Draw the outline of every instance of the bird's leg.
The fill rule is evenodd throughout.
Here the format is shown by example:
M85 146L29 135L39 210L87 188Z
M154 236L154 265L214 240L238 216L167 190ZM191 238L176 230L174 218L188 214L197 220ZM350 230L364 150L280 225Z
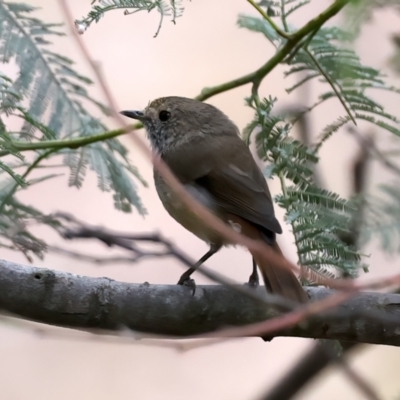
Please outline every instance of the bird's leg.
M199 267L213 255L219 251L222 246L221 245L211 244L210 247L209 251L202 256L194 265L193 267L189 268L186 272L182 274L178 282L179 286L180 285L194 286L194 280L190 278L193 273Z
M259 285L259 277L257 267L257 265L254 259L254 258L252 259L253 267L252 272L249 278L248 285L251 287L257 288Z

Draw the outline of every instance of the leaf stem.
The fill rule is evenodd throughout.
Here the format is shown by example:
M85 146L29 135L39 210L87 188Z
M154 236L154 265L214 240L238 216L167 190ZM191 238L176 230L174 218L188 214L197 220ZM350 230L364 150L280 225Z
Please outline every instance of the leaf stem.
M278 175L280 180L282 191L284 198L287 199L288 197L287 189L285 179L281 171Z
M319 71L324 77L325 79L332 88L340 102L343 106L345 110L354 124L357 126L356 120L355 119L351 113L349 108L342 96L339 90L338 90L330 76L325 72L321 66L318 61L312 53L308 48L309 47L305 47L304 49L315 65Z
M262 81L267 74L272 71L303 38L312 32L317 30L328 20L339 12L350 0L336 0L333 4L320 14L294 33L289 35L282 31L284 37L286 36L288 39L284 46L279 50L265 64L255 71L251 73L214 87L203 89L201 93L196 97L197 100L203 101L213 96L233 89L249 83L253 83L252 92L256 93ZM97 142L107 140L124 134L129 131L121 128L96 135L80 137L66 140L50 140L35 142L13 141L11 144L14 149L18 151L28 151L48 149L57 150L68 148L77 148ZM281 31L266 13L262 10L265 15L266 19L276 27L278 33ZM143 126L140 124L136 124L130 127L132 129L138 129ZM260 7L252 0L247 1L258 9ZM8 154L7 150L0 151L0 155Z
M285 31L288 32L288 27L286 18L285 9L285 1L283 0L281 0L281 18L283 26Z
M267 74L275 68L278 64L282 62L287 55L301 40L312 32L316 31L327 21L339 12L339 11L352 0L337 0L320 14L298 30L290 35L285 45L279 50L275 54L270 60L257 70L251 73L219 85L208 88L204 88L201 92L195 99L200 101L204 101L211 97L216 95L253 82L253 91L258 89L259 85Z
M137 124L129 126L129 129L122 128L110 131L105 132L100 134L89 136L84 136L66 140L49 140L37 142L11 141L11 147L16 150L21 152L26 151L49 149L60 150L66 148L70 148L74 149L97 142L107 140L127 133L134 129L138 129L143 128L141 124L137 123Z
M37 167L39 163L53 153L58 149L53 148L43 153L27 168L27 169L21 178L24 179L28 176L31 171ZM0 205L0 215L1 215L6 204L11 198L12 197L19 186L19 184L15 183L11 189L3 199Z
M258 4L253 0L247 0L262 16L280 36L289 40L290 40L291 36L287 33L279 28L277 25L267 13L261 8L259 4ZM286 21L282 19L284 22L284 26L286 31L288 30L286 25Z

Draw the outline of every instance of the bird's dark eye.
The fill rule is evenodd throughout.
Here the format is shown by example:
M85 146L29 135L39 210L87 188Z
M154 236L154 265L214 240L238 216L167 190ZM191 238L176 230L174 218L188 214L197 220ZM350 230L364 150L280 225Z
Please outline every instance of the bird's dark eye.
M164 122L168 120L169 119L171 115L170 112L166 111L167 110L162 110L161 112L160 110L159 117L160 121Z

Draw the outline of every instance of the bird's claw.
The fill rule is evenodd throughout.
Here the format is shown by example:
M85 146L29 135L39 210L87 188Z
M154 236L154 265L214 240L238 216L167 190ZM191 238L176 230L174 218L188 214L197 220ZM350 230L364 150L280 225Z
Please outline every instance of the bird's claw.
M248 286L252 288L257 288L259 285L259 279L258 274L252 274L249 278L248 282Z
M194 279L188 278L186 279L181 279L178 281L178 285L181 285L190 288L192 291L192 296L196 295L195 294L196 288L196 284Z

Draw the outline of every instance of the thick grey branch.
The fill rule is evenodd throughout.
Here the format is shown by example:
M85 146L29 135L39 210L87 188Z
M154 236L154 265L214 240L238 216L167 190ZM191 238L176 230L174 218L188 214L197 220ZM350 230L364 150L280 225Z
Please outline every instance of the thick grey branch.
M135 331L164 335L174 335L178 336L197 335L224 327L242 325L261 321L277 315L276 306L266 307L255 300L221 285L198 286L195 295L191 296L191 289L175 285L165 285L135 284L119 282L106 278L90 278L52 270L20 265L7 261L0 260L0 309L23 318L49 324L80 329L93 329L114 330L129 328ZM334 310L312 318L293 328L277 333L273 336L291 336L332 339L379 344L400 345L400 294L362 293ZM333 292L323 288L308 288L308 293L312 300L319 300ZM263 288L258 288L259 294L268 298Z

